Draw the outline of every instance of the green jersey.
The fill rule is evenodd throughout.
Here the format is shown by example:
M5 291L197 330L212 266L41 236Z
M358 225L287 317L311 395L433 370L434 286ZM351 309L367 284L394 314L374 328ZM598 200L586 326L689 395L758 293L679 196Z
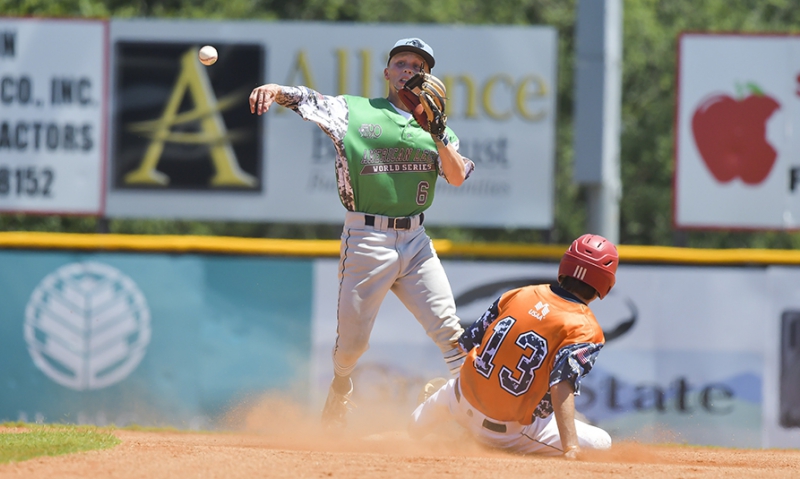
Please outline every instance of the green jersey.
M396 111L389 101L383 98L373 99L345 95L349 113L348 128L344 139L345 155L347 159L347 171L354 195L354 211L396 217L416 215L424 211L432 204L439 168L437 148L430 134L422 129L413 118L407 119ZM345 171L336 171L339 175Z
M340 200L347 210L393 217L413 216L424 211L432 204L438 175L444 177L437 148L430 134L422 129L414 119L402 116L386 98L367 98L347 95L332 97L323 95L305 87L284 87L284 96L290 99L284 106L293 109L305 119L316 123L333 140L336 153L336 175ZM450 142L458 149L458 138L448 127L446 133ZM474 167L471 161L465 159L468 177Z

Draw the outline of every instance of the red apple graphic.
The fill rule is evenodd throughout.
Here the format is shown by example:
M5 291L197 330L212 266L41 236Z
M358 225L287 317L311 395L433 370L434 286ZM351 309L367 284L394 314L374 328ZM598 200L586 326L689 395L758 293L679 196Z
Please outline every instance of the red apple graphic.
M747 84L750 94L742 99L737 99L725 94L718 94L707 98L696 109L692 119L692 128L696 144L703 160L711 173L719 182L726 183L739 176L745 184L754 185L763 182L771 171L778 153L766 140L766 123L769 118L780 106L778 102L765 94L753 84Z

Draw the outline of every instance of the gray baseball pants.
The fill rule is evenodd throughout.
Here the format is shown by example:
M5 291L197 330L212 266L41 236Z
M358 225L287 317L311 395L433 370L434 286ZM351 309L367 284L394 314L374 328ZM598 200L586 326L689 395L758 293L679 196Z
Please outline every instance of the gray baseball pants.
M342 377L351 374L358 360L369 347L369 340L379 308L390 289L413 315L440 349L451 374L457 375L466 355L457 347L457 340L463 332L456 314L453 294L444 270L431 241L420 221L420 215L411 217L409 230L388 228L389 217L372 215L373 226L368 226L365 213L347 212L341 240L339 268L339 286L337 337L333 352L334 371Z

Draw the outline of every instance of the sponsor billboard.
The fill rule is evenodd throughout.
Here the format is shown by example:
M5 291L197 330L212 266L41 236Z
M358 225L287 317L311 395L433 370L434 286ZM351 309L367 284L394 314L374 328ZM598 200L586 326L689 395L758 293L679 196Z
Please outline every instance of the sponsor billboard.
M43 278L31 295L25 309L24 333L29 352L36 366L55 382L74 390L101 389L118 382L128 376L138 365L144 355L151 336L150 311L145 297L134 281L117 269L103 263L91 262L76 262L64 266Z
M292 111L277 106L262 117L250 114L247 96L254 87L265 82L307 86L327 95L350 94L385 98L386 88L383 74L389 50L398 39L418 35L433 46L437 60L435 72L448 87L448 123L459 137L461 152L476 163L476 172L458 189L440 180L426 223L469 226L550 228L553 221L553 197L557 38L554 27L341 24L337 23L115 19L110 22L110 76L113 87L107 217L153 217L216 220L341 223L345 211L338 198L333 143L313 122L305 122ZM205 43L217 47L220 59L208 68L197 61L196 50ZM475 58L482 58L480 70L474 68Z
M107 22L91 20L68 20L0 18L0 212L97 215L102 214L105 190L106 131L107 61Z
M159 425L209 429L232 408L269 390L304 399L307 386L312 267L311 262L263 257L238 257L185 255L0 251L0 373L0 421Z
M576 398L576 408L595 424L609 432L615 440L630 439L651 442L673 442L738 447L800 447L800 390L796 384L800 355L800 269L788 267L751 268L620 265L616 286L605 299L590 303L607 338L593 370L582 383L582 394ZM355 372L357 384L354 399L384 397L389 391L411 411L421 388L431 378L449 376L440 352L411 314L394 295L388 294L375 323L368 349ZM502 292L525 285L555 281L556 263L460 262L444 260L455 297L458 315L464 325L474 322ZM333 260L318 260L315 270L311 376L312 403L323 404L331 375L331 350L336 333L337 263Z
M678 96L676 114L676 161L674 179L674 223L676 227L688 229L797 229L800 225L800 164L797 160L800 149L800 69L796 67L800 54L800 37L785 35L758 35L685 33L679 38Z
M319 413L332 376L331 351L336 334L337 260L233 256L37 251L0 251L0 386L0 420L105 424L170 425L183 428L214 428L230 409L265 393L289 395ZM609 431L613 438L744 447L800 447L800 392L797 378L800 350L800 267L718 267L621 265L616 286L605 299L591 303L605 334L606 343L591 374L585 379L576 407L592 422ZM438 349L395 295L388 294L374 325L369 347L355 371L356 401L362 404L400 405L410 414L423 383L448 373ZM504 291L527 284L553 282L556 263L445 261L462 324L472 323Z
M254 119L243 105L247 100L252 86L262 83L263 52L259 44L216 45L224 53L218 68L206 68L197 59L198 45L186 42L114 42L115 102L113 125L111 184L113 190L151 190L197 191L208 193L223 191L260 192L263 182L261 164L260 119Z

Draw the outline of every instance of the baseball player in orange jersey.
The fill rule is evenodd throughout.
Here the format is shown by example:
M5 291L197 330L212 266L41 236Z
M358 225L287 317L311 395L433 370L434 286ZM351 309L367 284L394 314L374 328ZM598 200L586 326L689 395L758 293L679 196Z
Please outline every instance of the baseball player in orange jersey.
M580 380L591 370L604 341L603 332L588 304L595 299L605 297L614 285L619 258L615 245L600 236L586 234L574 241L562 257L558 274L559 286L542 285L528 286L506 292L460 337L459 344L468 355L458 377L448 381L436 391L426 391L427 399L413 412L409 428L412 437L423 437L442 421L454 419L482 444L522 454L563 455L571 460L577 458L582 449L609 449L612 440L606 431L575 419L574 395L580 393Z

